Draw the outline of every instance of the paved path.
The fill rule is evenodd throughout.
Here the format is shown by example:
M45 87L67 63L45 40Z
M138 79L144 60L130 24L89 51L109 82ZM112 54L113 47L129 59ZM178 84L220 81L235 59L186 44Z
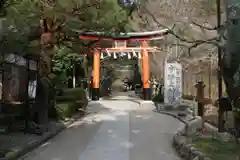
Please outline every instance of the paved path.
M171 143L173 135L182 124L178 121L168 116L159 114L152 111L154 106L151 104L146 104L141 107L137 104L131 101L123 100L124 97L121 96L120 100L104 100L97 102L90 102L89 111L91 114L83 119L76 122L67 129L51 140L41 146L22 158L20 160L148 160L179 160L179 159L172 148Z

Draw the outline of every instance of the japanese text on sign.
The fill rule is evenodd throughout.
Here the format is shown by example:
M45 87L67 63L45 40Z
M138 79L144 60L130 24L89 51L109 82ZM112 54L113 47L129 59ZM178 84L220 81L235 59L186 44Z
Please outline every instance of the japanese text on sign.
M164 102L167 103L173 103L181 100L182 88L182 68L181 64L177 63L166 63L165 66L165 70L164 87Z

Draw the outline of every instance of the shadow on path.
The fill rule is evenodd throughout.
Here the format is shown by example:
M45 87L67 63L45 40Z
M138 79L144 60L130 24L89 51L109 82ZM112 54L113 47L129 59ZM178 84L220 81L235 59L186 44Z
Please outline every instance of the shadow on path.
M171 146L172 137L181 124L179 121L168 116L159 114L152 112L152 106L149 106L149 109L141 109L137 103L124 100L104 100L97 102L90 102L88 109L89 115L84 118L80 121L77 121L64 131L57 136L21 159L28 160L97 160L144 160L148 159L153 160L179 160Z

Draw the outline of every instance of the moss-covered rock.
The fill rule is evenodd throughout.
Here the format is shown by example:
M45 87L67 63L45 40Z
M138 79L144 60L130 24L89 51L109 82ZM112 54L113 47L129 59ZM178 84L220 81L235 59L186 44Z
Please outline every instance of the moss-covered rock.
M56 102L68 102L72 101L72 102L74 101L86 99L86 94L84 89L82 88L74 88L70 89L65 89L63 90L61 95L57 96L56 100L58 101Z
M81 111L85 112L86 107L88 103L87 96L86 98L85 90L82 88L75 88L71 89L64 89L61 95L56 97L56 105L54 110L51 111L56 113L52 113L53 116L54 114L56 118L61 119L69 118L70 117L77 113L77 112L81 110Z
M63 96L70 96L75 97L79 99L80 97L80 99L86 96L85 94L85 90L82 88L72 88L70 89L64 89L62 95Z
M58 103L65 102L74 102L79 99L79 97L70 95L66 95L62 96L58 96L57 95L56 100Z
M60 104L56 104L56 108L57 116L58 119L62 119L63 120L72 116L76 113L76 105L73 103L58 103Z

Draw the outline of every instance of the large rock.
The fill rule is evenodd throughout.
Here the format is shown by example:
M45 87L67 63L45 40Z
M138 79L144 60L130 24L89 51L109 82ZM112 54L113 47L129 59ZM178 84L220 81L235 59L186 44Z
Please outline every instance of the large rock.
M222 133L218 133L219 138L224 142L229 142L227 141L233 140L233 136L226 132Z
M196 118L189 122L187 124L185 127L185 131L186 135L194 135L201 129L202 129L203 122L201 117L199 116L196 117Z

